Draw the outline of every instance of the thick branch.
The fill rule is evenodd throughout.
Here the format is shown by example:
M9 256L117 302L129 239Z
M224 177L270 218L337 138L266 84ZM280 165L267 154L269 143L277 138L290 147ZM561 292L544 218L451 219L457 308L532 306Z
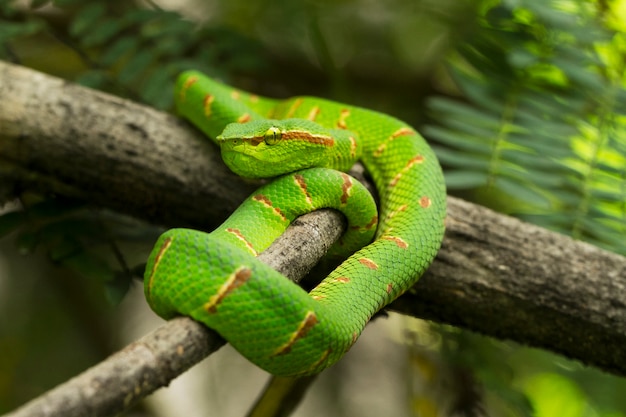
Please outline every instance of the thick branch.
M69 195L165 224L205 227L222 219L254 188L228 172L218 159L215 149L184 123L173 117L127 101L83 88L15 66L0 63L0 189L25 189ZM626 374L626 354L622 349L626 336L626 303L623 298L626 281L626 259L591 246L450 197L445 241L435 263L412 292L398 299L393 307L404 313L458 325L487 334L553 350L618 374Z

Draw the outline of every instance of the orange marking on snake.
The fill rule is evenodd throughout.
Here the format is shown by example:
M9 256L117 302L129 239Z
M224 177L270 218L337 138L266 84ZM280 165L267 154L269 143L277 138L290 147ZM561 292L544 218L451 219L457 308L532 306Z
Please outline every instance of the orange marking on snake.
M247 113L242 114L237 120L238 123L245 123L251 120L251 116Z
M239 100L241 96L240 92L235 90L233 90L230 95L231 95L231 98L235 100Z
M194 84L198 81L198 77L194 76L193 76L186 79L181 88L179 98L180 101L185 101L186 97L186 91Z
M406 249L408 247L408 243L399 237L391 236L382 236L381 239L382 239L394 242L398 247L402 249Z
M357 144L356 139L353 137L351 136L348 138L350 142L350 152L351 158L355 159L356 158Z
M385 150L388 144L395 139L399 137L404 136L411 135L417 133L413 129L406 127L402 127L393 133L382 143L377 148L374 153L374 157L379 157Z
M387 286L386 290L387 294L391 294L393 290L393 285L392 283L388 283Z
M208 118L211 116L212 110L211 111L212 104L215 98L213 95L208 94L204 96L203 103L203 108L205 116Z
M368 268L373 270L377 270L378 269L378 265L372 260L367 258L362 258L358 259L359 262Z
M405 211L408 207L408 205L404 204L394 210L387 215L385 220L388 221L399 213Z
M289 118L293 117L294 114L297 109L299 108L303 101L301 98L297 98L299 99L296 99L289 109L285 116L285 118Z
M323 146L330 147L334 146L335 142L333 138L328 136L311 134L310 132L293 130L289 131L283 132L282 136L282 140L300 140L315 144L318 144Z
M391 136L391 138L394 139L400 136L412 135L416 132L412 129L407 127L403 127L395 131Z
M351 230L369 230L374 227L377 226L378 222L378 216L373 216L371 220L366 224L363 226L355 225L350 227Z
M405 166L392 180L389 184L390 187L394 187L404 174L416 164L420 164L424 162L424 157L421 155L416 155L408 161L408 162Z
M315 288L310 291L310 293L313 293L320 290L320 288L336 283L338 283L345 284L350 283L350 278L345 276L341 276L333 279L326 279L318 284ZM313 295L313 298L317 300L318 299L325 298L325 295Z
M319 322L314 312L312 311L308 311L295 332L290 336L289 340L275 351L273 355L274 356L282 355L290 352L294 344L300 339L306 336L307 333Z
M312 298L317 301L321 300L322 299L326 298L326 296L322 295L313 295Z
M325 350L320 357L320 359L313 364L307 371L307 373L311 373L325 362L329 356L332 351L330 348L326 350Z
M308 205L311 206L313 205L312 199L308 191L306 182L303 176L299 174L295 174L293 177L296 184L300 189L304 195Z
M256 194L258 195L253 196L251 200L259 202L265 206L273 210L274 213L280 217L282 221L287 221L287 219L283 212L278 207L274 207L270 199L266 197L267 196L260 194Z
M422 208L427 208L431 206L432 202L430 198L426 196L424 196L420 198L419 203Z
M259 97L260 96L252 94L254 95L250 95L249 100L253 103L257 103L259 101Z
M155 274L158 266L162 258L171 245L173 241L173 237L167 237L164 241L156 255L154 260L149 278L148 287L148 292L150 292L152 285L152 281Z
M208 313L213 314L217 312L217 307L228 295L248 281L252 274L251 268L241 267L234 272L233 272L219 289L217 293L211 297L207 303L205 303L203 307Z
M346 348L344 352L344 354L348 352L356 342L358 340L359 334L358 332L354 332L353 331L351 340L350 342Z
M344 173L341 173L341 175L343 180L342 187L342 194L340 200L341 204L343 205L347 204L348 198L349 200L351 190L353 185L352 180L350 176Z
M242 241L255 257L258 256L258 253L250 242L243 235L239 229L231 228L227 228L226 231L227 232L234 235L235 236L240 240Z
M311 121L315 121L320 112L320 110L319 106L314 106L309 112L306 118L306 119Z
M342 109L340 112L339 120L337 122L337 127L341 129L347 129L346 119L350 116L350 110L346 109Z

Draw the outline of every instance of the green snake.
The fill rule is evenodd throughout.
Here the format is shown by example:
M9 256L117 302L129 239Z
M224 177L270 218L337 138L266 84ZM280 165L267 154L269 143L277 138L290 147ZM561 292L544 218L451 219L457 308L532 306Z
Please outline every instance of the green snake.
M432 150L415 130L401 121L382 113L314 97L297 97L281 100L257 96L222 84L196 71L187 71L180 75L175 91L177 110L219 144L224 162L234 172L244 177L280 177L255 192L224 223L211 233L185 229L171 229L160 237L148 260L145 276L145 294L152 309L163 318L187 315L215 330L253 363L275 375L296 376L315 374L339 360L354 343L372 316L411 287L431 264L443 240L446 194L442 171ZM353 253L309 293L254 258L272 243L295 217L322 207L331 207L342 211L348 220L347 232L333 248L334 254ZM380 199L378 216L371 198L358 182L339 170L348 170L356 160L361 160L374 180Z

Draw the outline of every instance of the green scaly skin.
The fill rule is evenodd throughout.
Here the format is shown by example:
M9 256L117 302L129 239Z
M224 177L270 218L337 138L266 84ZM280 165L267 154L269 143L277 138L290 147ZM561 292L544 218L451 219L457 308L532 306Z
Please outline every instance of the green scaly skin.
M275 375L292 376L314 374L333 364L350 348L373 315L412 286L433 261L443 239L446 195L442 172L434 154L420 135L403 122L381 113L313 97L298 97L282 100L259 97L221 84L197 72L189 71L179 77L176 94L178 111L220 144L224 161L237 174L248 177L275 176L292 172L259 189L222 225L210 234L184 229L169 230L159 239L149 259L146 270L145 291L151 307L165 319L181 314L190 316L216 330L249 360ZM350 252L364 245L308 294L281 275L254 259L277 237L296 216L321 207L336 207L348 217L348 231L334 248L335 253ZM329 168L347 170L357 158L363 162L373 178L380 196L380 217L376 217L369 194L350 177ZM375 228L375 241L366 246Z

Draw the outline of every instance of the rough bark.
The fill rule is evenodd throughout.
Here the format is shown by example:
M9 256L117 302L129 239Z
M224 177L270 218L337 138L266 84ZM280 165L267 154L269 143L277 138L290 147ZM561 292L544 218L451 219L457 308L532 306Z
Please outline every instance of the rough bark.
M194 130L176 118L128 101L90 90L16 66L0 63L0 190L29 190L73 196L158 223L206 228L222 220L254 187L228 172L219 159L215 149ZM462 326L481 333L534 346L543 347L617 374L626 375L626 354L622 349L626 336L626 259L622 257L454 198L449 198L447 230L443 246L434 264L414 289L396 301L391 307L406 314Z

